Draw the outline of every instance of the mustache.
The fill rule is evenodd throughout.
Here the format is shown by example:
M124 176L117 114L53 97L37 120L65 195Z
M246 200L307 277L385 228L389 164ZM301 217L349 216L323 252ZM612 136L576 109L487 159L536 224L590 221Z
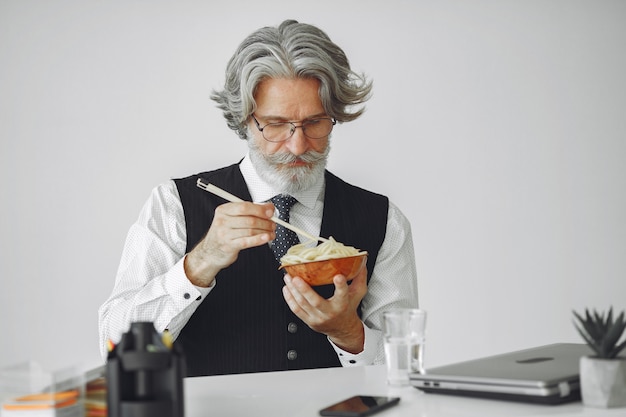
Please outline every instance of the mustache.
M278 153L266 156L267 160L272 163L279 164L289 164L297 161L301 161L309 164L313 164L321 161L326 158L326 153L310 150L303 154L298 156L288 152Z

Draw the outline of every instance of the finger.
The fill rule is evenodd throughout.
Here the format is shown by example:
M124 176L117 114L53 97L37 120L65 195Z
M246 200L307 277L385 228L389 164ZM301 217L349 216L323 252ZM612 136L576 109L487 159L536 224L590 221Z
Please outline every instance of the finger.
M364 297L367 292L367 269L363 268L358 275L354 278L349 286L349 292L359 298L359 301Z
M346 280L345 276L341 275L335 275L333 278L333 282L335 286L335 291L333 297L334 298L342 299L348 296L349 291L349 287Z
M312 315L324 309L327 302L327 300L322 297L307 283L299 277L290 277L290 284L293 292L301 306L306 309Z
M226 203L218 206L215 211L226 215L235 217L238 216L251 216L260 218L269 219L274 215L274 208L273 204L269 203L235 202L237 203Z
M257 234L247 235L234 239L233 243L237 248L239 250L260 246L274 239L275 237L274 233L261 232Z
M294 300L300 307L304 307L308 302L306 299L296 286L294 282L294 278L289 275L290 274L285 274L284 279L283 279L286 287Z
M200 246L209 253L215 250L226 252L237 252L250 247L259 246L266 243L274 238L276 233L259 230L255 230L233 229L227 226L219 226L213 225L207 234L203 239Z
M221 224L228 224L234 228L256 228L269 230L274 228L274 223L271 219L274 213L272 204L256 204L248 202L242 202L240 203L226 203L219 206L215 209L214 222Z
M287 284L282 289L284 299L292 312L299 318L305 322L307 322L309 317L307 311L303 309L296 299L294 295Z
M263 244L274 238L275 234L275 223L265 216L272 213L271 209L272 205L265 205L267 210L260 209L258 205L250 203L228 203L220 206L216 209L215 215L210 229L208 238L224 244L232 245L234 249L238 250L249 247Z

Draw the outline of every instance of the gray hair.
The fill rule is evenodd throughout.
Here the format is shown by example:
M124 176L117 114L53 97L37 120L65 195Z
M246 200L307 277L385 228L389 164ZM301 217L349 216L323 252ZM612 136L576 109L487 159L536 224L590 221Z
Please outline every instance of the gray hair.
M211 97L222 111L229 127L237 132L240 138L247 139L247 120L256 108L254 97L258 84L266 78L312 78L320 81L319 95L326 113L341 123L356 119L364 112L364 107L354 107L366 102L371 95L372 83L363 75L359 75L351 70L348 59L342 49L332 42L325 32L312 25L300 23L294 20L286 20L277 27L264 27L249 35L239 46L227 65L225 82L223 91L213 91Z

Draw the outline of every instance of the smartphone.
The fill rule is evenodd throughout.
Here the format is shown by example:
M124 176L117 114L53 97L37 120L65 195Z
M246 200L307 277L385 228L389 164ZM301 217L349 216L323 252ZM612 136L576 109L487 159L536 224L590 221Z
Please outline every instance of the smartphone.
M351 397L320 410L319 414L323 416L359 417L364 416L368 416L397 404L400 400L400 397L376 396L365 396L360 395Z

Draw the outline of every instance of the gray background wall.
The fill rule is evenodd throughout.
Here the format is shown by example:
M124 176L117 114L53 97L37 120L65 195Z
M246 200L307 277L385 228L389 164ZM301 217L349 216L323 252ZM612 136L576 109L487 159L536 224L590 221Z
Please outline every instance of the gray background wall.
M546 343L579 340L571 321L571 309L625 307L626 285L626 114L626 2L618 0L519 0L427 1L321 0L316 2L232 0L219 5L208 1L0 0L0 229L2 290L0 294L0 366L32 358L51 368L73 363L98 365L97 309L111 291L126 232L153 186L167 179L233 163L244 154L246 147L227 127L209 97L210 90L221 85L226 62L240 41L254 29L292 18L321 26L346 51L354 68L373 77L376 91L363 118L336 128L329 168L352 183L389 195L412 221L422 308L429 310L427 366Z

